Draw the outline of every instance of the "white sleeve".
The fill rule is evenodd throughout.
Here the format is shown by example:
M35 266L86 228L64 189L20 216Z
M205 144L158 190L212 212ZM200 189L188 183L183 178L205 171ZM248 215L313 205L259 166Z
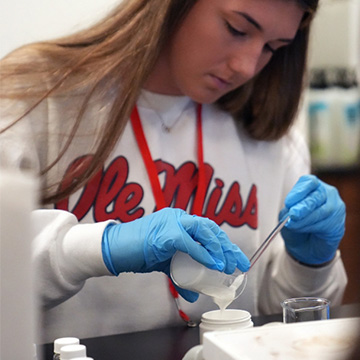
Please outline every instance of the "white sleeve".
M286 251L283 239L279 239L268 248L271 252L259 294L259 312L267 314L281 312L280 302L290 297L313 296L325 297L331 301L333 305L340 305L347 282L347 278L343 263L339 251L333 261L327 265L323 267L316 268L303 265L292 259ZM307 146L302 137L296 131L291 133L285 140L285 149L288 165L286 171L286 177L283 189L283 196L284 198L294 185L300 176L310 172L310 158Z
M52 307L64 301L79 291L83 286L87 278L105 275L110 275L102 259L101 241L103 232L108 222L104 222L93 224L79 224L75 216L68 212L57 210L35 210L32 215L32 224L34 228L33 254L37 291L39 295L40 305L46 307ZM43 101L38 107L20 121L0 134L0 166L22 169L30 167L37 173L41 167L41 163L46 164L48 155L47 146L47 127L49 112L47 101ZM27 102L6 99L2 99L0 103L0 129L4 129L25 113L31 104Z
M329 264L323 267L316 268L305 266L297 262L293 259L283 249L274 260L264 278L260 293L259 306L259 312L266 314L277 313L281 312L280 302L288 298L295 297L314 296L326 298L330 300L332 306L340 305L342 300L347 281L346 273L340 256L340 252L338 251L333 261Z
M109 221L92 224L79 224L75 216L68 212L60 210L35 210L32 215L32 221L35 235L33 245L33 251L37 290L40 295L41 306L48 307L52 307L66 300L76 293L83 287L85 280L91 277L97 277L111 274L104 263L102 256L101 244L104 228L108 225Z

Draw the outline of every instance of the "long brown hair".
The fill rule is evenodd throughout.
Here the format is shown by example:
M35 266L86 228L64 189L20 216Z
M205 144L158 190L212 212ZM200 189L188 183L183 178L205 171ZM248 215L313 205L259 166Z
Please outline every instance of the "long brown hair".
M84 185L102 165L119 139L142 87L151 71L160 52L194 4L197 0L123 0L106 18L87 29L76 34L52 41L31 44L17 50L2 60L0 73L2 85L0 91L0 97L16 99L28 99L30 105L26 112L13 122L19 121L28 114L39 104L49 96L63 96L72 91L86 89L83 102L73 123L72 129L63 148L54 161L41 170L41 175L46 174L60 159L66 152L70 144L74 140L83 115L90 100L95 93L104 93L116 90L116 95L106 122L102 127L102 132L97 135L96 147L92 152L92 160L80 169L74 169L76 175L61 188L55 183L43 189L42 203L52 203L65 198ZM317 6L318 0L283 0L287 1L297 1L305 11L304 19L295 39L291 45L278 51L263 71L247 84L220 99L217 105L233 114L238 120L243 122L245 129L252 138L262 140L275 140L285 134L292 122L298 108L303 85L310 23Z

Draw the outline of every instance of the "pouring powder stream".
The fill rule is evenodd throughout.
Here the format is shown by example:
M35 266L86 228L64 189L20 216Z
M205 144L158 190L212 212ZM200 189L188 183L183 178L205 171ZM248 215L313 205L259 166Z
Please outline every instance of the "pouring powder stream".
M221 314L223 314L223 313L228 306L234 301L237 296L237 291L245 280L245 274L240 274L235 280L229 288L224 289L221 293L217 292L216 291L216 295L211 296L215 304L219 307Z
M220 292L216 292L216 296L208 294L212 297L215 304L219 306L221 314L223 314L226 308L234 301L236 297L240 295L244 289L246 284L246 274L248 273L243 273L236 278L230 287ZM277 225L271 232L265 240L255 252L250 260L250 270L266 249L274 238L278 235L281 230L285 225L290 218L291 217L287 214ZM241 292L237 294L237 290Z

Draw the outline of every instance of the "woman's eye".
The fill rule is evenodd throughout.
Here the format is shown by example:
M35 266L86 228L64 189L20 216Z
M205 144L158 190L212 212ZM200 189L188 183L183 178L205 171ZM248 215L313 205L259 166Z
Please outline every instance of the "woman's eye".
M226 22L226 26L228 30L230 33L231 34L235 36L245 36L246 34L247 33L238 30L233 27L230 23Z
M276 51L276 49L273 49L270 45L266 44L265 43L264 49L272 54L274 54Z

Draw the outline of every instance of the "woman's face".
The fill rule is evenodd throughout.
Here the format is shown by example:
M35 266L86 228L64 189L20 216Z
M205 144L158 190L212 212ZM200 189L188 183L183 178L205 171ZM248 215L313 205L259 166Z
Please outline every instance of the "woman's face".
M225 94L244 84L260 71L269 62L275 50L287 45L294 39L304 12L295 1L275 0L197 0L195 4L168 45L163 51L145 87L152 91L172 95L186 95L201 103L212 103Z

